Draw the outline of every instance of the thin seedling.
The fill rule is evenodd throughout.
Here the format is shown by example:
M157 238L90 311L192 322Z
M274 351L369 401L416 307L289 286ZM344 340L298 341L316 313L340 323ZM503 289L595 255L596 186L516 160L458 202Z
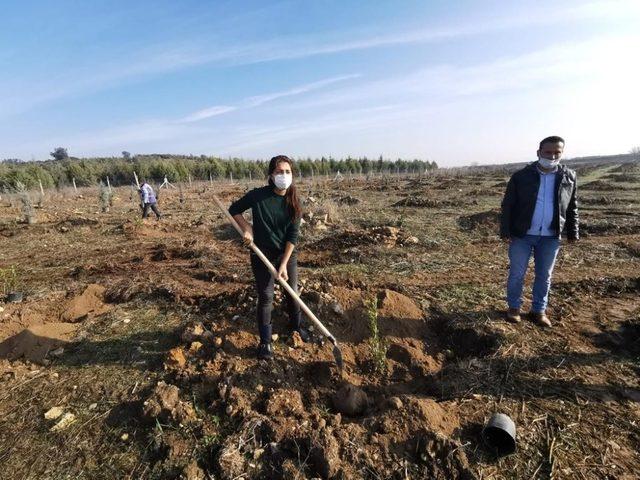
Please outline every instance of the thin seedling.
M387 368L386 361L386 357L388 346L387 342L383 337L381 339L378 322L378 302L377 298L374 298L367 302L366 303L366 310L369 328L371 335L369 339L369 346L372 358L374 370L377 373L385 373Z

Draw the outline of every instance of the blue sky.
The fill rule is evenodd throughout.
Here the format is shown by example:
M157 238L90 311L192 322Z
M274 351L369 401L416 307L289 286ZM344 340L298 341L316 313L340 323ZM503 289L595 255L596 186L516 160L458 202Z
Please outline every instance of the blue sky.
M99 1L22 1L2 1L0 11L4 20L0 40L0 158L44 159L55 146L65 146L73 156L119 155L124 149L133 153L184 153L265 158L282 153L294 156L376 156L431 159L444 166L522 161L534 158L537 141L550 133L565 136L567 156L622 153L640 144L638 117L640 110L640 1L623 1L330 1Z

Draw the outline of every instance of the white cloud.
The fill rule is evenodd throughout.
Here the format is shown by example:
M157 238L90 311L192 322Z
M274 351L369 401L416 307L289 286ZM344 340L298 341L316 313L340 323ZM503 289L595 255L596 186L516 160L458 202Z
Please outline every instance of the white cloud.
M230 106L219 105L206 108L192 113L187 116L180 121L186 123L194 122L209 118L227 113L233 111L237 110L238 107Z
M322 88L335 83L351 79L357 78L361 75L355 74L332 77L318 81L299 86L283 91L249 97L243 100L236 106L229 106L219 105L206 108L192 113L180 120L183 123L191 123L209 118L240 109L254 108L281 98L289 97L306 93Z

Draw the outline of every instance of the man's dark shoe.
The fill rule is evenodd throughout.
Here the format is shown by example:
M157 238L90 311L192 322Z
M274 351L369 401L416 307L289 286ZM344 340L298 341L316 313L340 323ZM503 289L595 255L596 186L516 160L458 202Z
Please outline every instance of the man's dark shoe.
M538 325L547 328L551 327L552 325L548 317L547 317L545 312L530 312L530 315L533 321Z
M507 320L512 323L520 323L521 319L521 317L519 309L511 308L509 308L506 316Z
M258 348L258 352L257 356L259 360L271 360L273 357L273 351L271 343L260 343Z

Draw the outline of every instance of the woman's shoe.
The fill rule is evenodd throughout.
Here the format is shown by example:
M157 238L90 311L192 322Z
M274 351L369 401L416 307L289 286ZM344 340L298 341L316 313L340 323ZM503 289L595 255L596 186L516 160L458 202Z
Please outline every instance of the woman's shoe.
M258 348L258 352L257 356L259 360L271 360L273 357L273 351L271 343L260 343Z
M310 335L308 331L306 329L302 328L298 328L293 330L293 332L298 332L299 335L302 341L306 343L310 341Z

